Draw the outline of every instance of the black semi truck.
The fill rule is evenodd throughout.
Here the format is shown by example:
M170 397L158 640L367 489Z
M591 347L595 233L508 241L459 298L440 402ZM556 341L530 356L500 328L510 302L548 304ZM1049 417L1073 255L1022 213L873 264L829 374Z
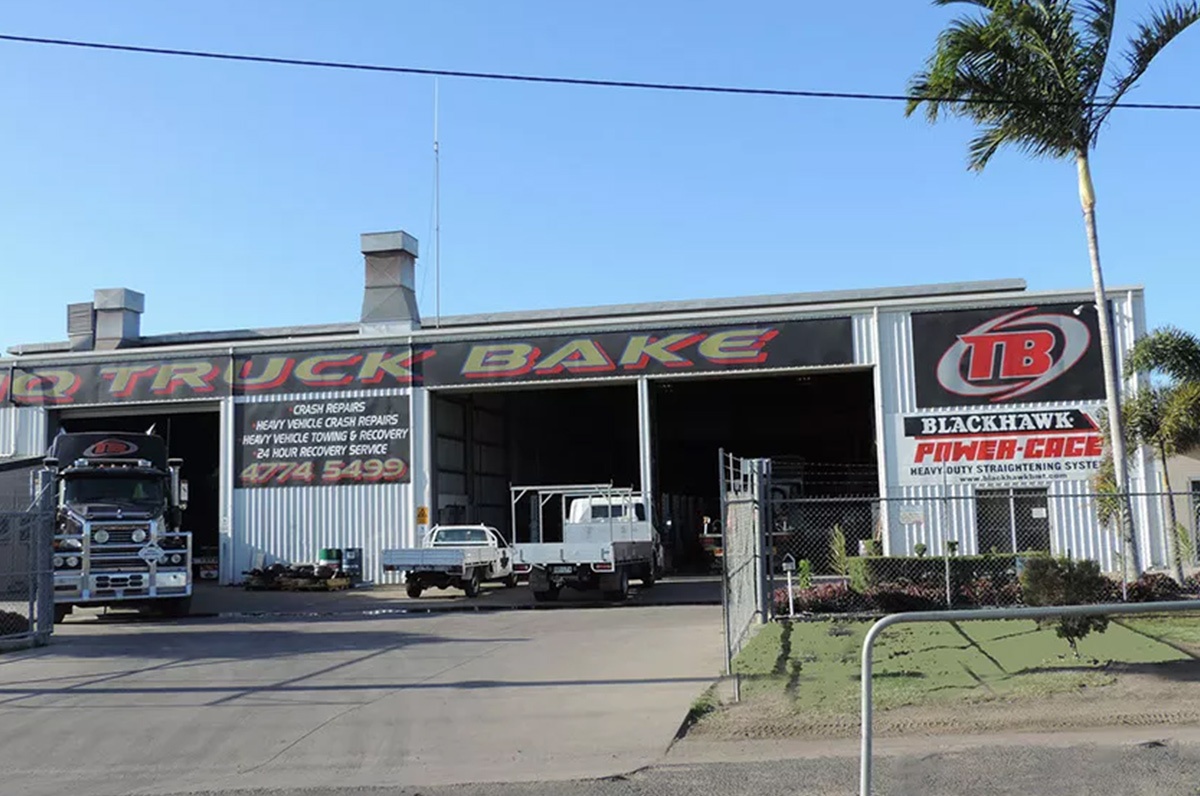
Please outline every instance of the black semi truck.
M187 499L187 484L180 479L181 459L168 459L166 441L154 434L85 432L57 434L41 467L33 476L33 502L54 509L56 520L52 559L54 571L55 622L62 622L75 606L115 606L155 610L172 617L189 613L193 586L191 534L180 530Z

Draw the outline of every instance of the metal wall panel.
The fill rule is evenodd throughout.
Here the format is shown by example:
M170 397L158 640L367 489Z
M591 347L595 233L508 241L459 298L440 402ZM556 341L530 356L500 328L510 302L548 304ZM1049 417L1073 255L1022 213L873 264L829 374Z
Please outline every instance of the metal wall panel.
M854 353L854 365L872 365L876 363L877 355L875 344L874 319L872 313L857 313L852 316L853 349Z
M46 435L47 421L46 411L40 407L27 407L5 406L0 408L0 461L43 455L46 451L47 441Z
M363 577L376 582L395 582L399 577L383 573L379 555L381 548L415 545L413 483L421 482L422 474L414 471L412 483L341 486L315 486L276 488L234 489L231 568L234 581L241 581L243 572L254 566L257 553L264 554L265 562L283 561L289 563L314 561L321 547L363 547ZM273 396L255 396L235 399L239 403L379 396L380 392L349 391L335 395L327 392ZM381 393L408 402L411 390L405 388L385 391ZM413 445L414 451L428 430L413 427Z

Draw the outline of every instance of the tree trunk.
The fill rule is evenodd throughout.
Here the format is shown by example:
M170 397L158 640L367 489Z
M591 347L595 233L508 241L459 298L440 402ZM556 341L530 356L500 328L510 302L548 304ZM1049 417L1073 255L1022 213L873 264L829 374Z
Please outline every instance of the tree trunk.
M1077 163L1080 198L1085 222L1093 281L1095 308L1098 318L1108 421L1120 511L1120 520L1127 550L1132 562L1135 576L1141 575L1141 557L1136 542L1129 499L1128 480L1128 465L1119 396L1120 384L1117 373L1111 320L1106 298L1100 258L1095 215L1095 197L1087 151L1077 152Z
M1177 533L1178 521L1174 495L1172 490L1168 466L1168 456L1165 447L1160 445L1159 450L1160 460L1163 467L1163 481L1167 497L1169 521L1169 529L1166 538L1176 580L1181 584L1184 579L1182 557Z

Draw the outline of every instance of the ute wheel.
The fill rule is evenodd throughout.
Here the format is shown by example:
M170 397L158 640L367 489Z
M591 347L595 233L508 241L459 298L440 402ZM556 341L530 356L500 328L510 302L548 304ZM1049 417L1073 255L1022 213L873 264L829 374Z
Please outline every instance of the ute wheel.
M162 601L160 608L162 615L169 618L182 618L190 615L191 609L192 598L190 597L174 598Z
M406 584L406 592L408 596L413 599L419 598L423 590L421 584L414 580L409 580Z
M629 594L629 583L628 574L625 569L621 569L615 576L615 587L604 591L604 597L609 600L620 602L626 600Z
M517 573L511 573L508 577L504 579L503 583L506 588L515 588L519 585L519 581Z
M481 581L479 569L477 568L472 570L471 575L462 584L463 590L467 598L474 598L478 596L480 592Z
M550 589L538 591L536 590L532 592L536 602L549 602L556 601L559 596L559 589L550 588Z
M64 623L66 618L72 611L73 606L65 604L54 604L54 624L60 624Z

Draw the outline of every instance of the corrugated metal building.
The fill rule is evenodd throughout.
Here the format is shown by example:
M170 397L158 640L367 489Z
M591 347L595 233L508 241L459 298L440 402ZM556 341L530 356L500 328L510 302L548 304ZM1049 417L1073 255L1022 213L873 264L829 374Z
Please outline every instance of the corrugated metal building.
M1020 280L449 317L422 327L413 289L417 241L402 233L364 235L365 287L360 321L339 325L141 336L142 295L126 290L97 290L93 302L68 307L68 342L14 346L3 367L0 462L40 455L56 430L139 430L152 423L184 461L193 501L188 514L197 545L220 556L221 582L233 583L258 562L312 560L321 547L362 547L367 578L384 581L378 550L417 541L428 523L483 520L525 540L528 527L510 528L510 484L612 482L645 490L659 519L672 519L669 534L676 564L685 564L703 516L716 512L717 449L799 463L792 497L877 496L876 533L888 553L910 553L920 543L936 554L952 538L962 553L1040 546L1117 566L1117 536L1099 524L1087 491L1099 460L1099 420L1104 394L1091 290L1030 293ZM1118 351L1144 332L1143 293L1137 287L1108 293ZM1134 500L1143 565L1164 563L1157 501ZM1134 491L1146 492L1158 482L1153 460L1146 457L1132 472Z

